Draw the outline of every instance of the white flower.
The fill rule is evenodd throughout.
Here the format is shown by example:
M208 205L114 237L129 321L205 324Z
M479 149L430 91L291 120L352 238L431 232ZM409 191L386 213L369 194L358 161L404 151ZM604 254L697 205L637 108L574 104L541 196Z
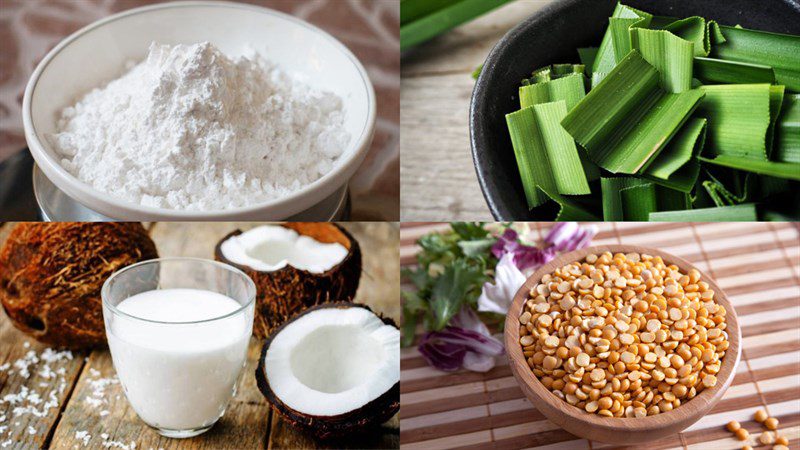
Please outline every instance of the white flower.
M526 278L523 274L516 266L513 261L514 255L511 253L506 253L500 260L495 268L495 274L494 285L488 282L484 284L481 295L478 300L478 311L485 312L492 312L502 314L506 314L516 293L525 282Z

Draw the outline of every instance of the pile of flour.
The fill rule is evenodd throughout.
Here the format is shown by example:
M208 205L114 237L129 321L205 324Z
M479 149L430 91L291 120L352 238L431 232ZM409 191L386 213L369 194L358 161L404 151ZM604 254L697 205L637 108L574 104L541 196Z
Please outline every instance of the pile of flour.
M76 177L97 189L143 205L182 210L216 210L244 206L284 196L316 180L331 170L351 139L343 128L344 112L341 98L332 93L320 91L287 74L255 52L237 58L229 58L208 42L191 45L151 45L146 59L104 87L93 90L73 106L63 109L57 132L49 137L62 157L61 165Z

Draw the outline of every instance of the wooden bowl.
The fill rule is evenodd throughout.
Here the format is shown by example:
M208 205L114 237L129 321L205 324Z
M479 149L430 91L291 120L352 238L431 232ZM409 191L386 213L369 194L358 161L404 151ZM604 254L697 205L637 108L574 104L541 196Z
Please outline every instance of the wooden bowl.
M660 256L666 264L675 264L684 273L697 268L686 260L656 249L629 245L605 245L582 249L560 255L536 271L517 292L506 318L505 329L505 343L510 367L523 392L533 405L551 421L573 434L587 439L614 444L629 444L650 442L681 431L700 419L720 400L732 381L741 355L741 333L737 317L730 301L714 280L701 271L701 277L715 292L715 301L725 307L728 338L730 344L717 375L718 382L714 387L706 389L679 407L667 412L642 418L609 418L586 412L557 397L541 383L528 366L519 342L519 318L530 289L539 283L543 276L552 272L557 268L582 259L590 253L599 254L608 251L612 253L636 253Z

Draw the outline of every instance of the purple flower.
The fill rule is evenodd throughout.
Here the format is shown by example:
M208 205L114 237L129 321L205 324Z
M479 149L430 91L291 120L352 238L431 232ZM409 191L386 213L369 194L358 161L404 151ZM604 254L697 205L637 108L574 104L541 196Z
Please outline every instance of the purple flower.
M486 372L495 366L494 356L502 355L504 350L502 343L491 335L487 327L480 320L475 312L468 307L464 307L451 321L449 325L440 331L426 333L423 337L418 348L424 359L432 366L444 371L455 371L463 368L479 372Z
M548 249L542 250L535 246L531 246L525 245L519 242L517 232L511 228L507 228L492 247L492 253L499 261L506 254L511 253L513 256L513 261L519 270L523 271L527 269L535 268L543 264L554 256L554 252L552 252Z

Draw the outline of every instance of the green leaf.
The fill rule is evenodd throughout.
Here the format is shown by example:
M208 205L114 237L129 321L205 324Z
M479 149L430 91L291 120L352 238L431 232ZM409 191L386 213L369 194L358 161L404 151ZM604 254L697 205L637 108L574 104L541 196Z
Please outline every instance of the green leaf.
M592 212L592 208L585 203L592 200L592 196L574 196L568 198L559 194L555 191L551 191L540 185L538 189L558 206L558 210L554 218L550 218L547 220L558 221L594 221L599 220L598 216Z
M400 27L400 45L402 51L419 44L480 16L506 3L511 0L460 0L428 14L410 21Z
M419 295L419 291L415 292L409 291L402 291L401 293L403 298L404 304L403 302L404 311L407 311L412 314L416 314L427 311L428 307L427 301Z
M800 40L800 36L773 33L726 26L719 26L726 41L712 46L711 55L715 58L770 66L774 69L777 82L784 85L790 90L796 92L800 91Z
M466 240L485 239L489 234L485 228L485 224L482 222L452 222L450 225L452 230L462 239Z
M631 50L629 30L634 27L648 27L653 16L643 12L618 3L615 8L609 21L609 25L604 36L593 63L592 73L609 73L625 55Z
M776 161L787 162L800 163L800 94L784 95L783 104L779 118L776 125L776 130L774 158Z
M670 32L683 39L693 43L693 51L695 56L708 56L710 48L707 23L704 18L697 16L694 16L683 19L674 21L663 27L663 29Z
M616 221L631 220L625 215L632 216L641 217L644 211L650 212L651 208L651 204L655 203L655 190L651 190L647 188L637 190L628 195L628 200L631 203L625 203L626 199L623 196L622 191L634 188L640 188L644 186L648 186L653 187L653 183L636 177L617 177L613 178L601 178L601 184L603 211L603 219L606 221ZM652 201L645 196L652 196Z
M673 34L669 31L634 28L630 32L632 48L637 50L645 60L659 71L661 87L668 92L679 93L691 89L694 48L694 44Z
M770 88L769 100L770 106L770 122L767 130L766 139L767 152L768 158L772 158L774 146L775 131L783 102L785 87L781 85L771 85Z
M702 57L694 57L693 77L706 84L723 83L732 84L767 83L772 84L775 80L774 72L770 66Z
M727 155L747 156L767 160L766 136L770 121L770 84L739 84L735 85L723 85L701 86L699 89L706 93L695 114L708 119L707 144L703 154L708 156Z
M435 281L431 293L429 315L431 319L430 326L436 331L443 329L454 315L458 313L464 303L470 301L467 294L475 294L476 286L479 292L485 277L480 268L468 264L462 260L456 260L451 264L446 266L444 272Z
M648 178L652 179L658 183L683 192L690 192L696 183L701 168L697 158L704 144L706 122L704 118L693 117L688 120L671 140L666 147L648 167L644 174Z
M534 208L548 200L548 196L543 194L537 187L541 186L547 191L574 195L591 193L584 173L574 141L558 122L566 115L566 104L563 100L557 102L538 104L507 115L506 118L513 146L529 207Z
M677 94L669 94L659 87L659 75L657 70L643 59L636 50L632 50L613 70L572 109L562 121L563 126L587 152L592 160L601 167L611 172L632 174L644 169L664 147L687 119L704 94L696 89Z
M576 74L574 73L567 76L552 80L520 87L519 91L520 103L522 109L538 104L565 100L567 111L571 110L585 95L584 78L583 74Z
M594 64L594 62L597 56L599 48L597 47L588 47L584 48L578 48L578 52L581 63L585 66L585 71L590 73Z
M800 163L791 163L785 162L767 161L759 159L732 155L720 155L714 158L709 158L699 157L701 161L716 165L769 176L800 181Z
M531 78L522 80L522 86L551 81L577 74L582 75L585 73L585 66L581 64L554 64L552 65L543 67L538 69L533 72Z
M466 240L458 242L458 244L465 256L474 257L485 255L497 240L492 238L493 239Z
M414 341L418 323L419 315L409 312L404 307L403 312L403 321L401 329L401 347L407 347L412 345Z
M410 280L417 290L423 290L428 289L429 277L425 270L419 268L415 269L405 268L402 271L403 278Z
M757 221L756 206L752 203L738 205L680 211L674 211L656 212L650 213L650 221L673 222L715 222L738 221Z
M623 209L623 216L625 221L647 221L651 212L657 211L656 189L654 183L647 183L636 186L633 186L619 190Z

